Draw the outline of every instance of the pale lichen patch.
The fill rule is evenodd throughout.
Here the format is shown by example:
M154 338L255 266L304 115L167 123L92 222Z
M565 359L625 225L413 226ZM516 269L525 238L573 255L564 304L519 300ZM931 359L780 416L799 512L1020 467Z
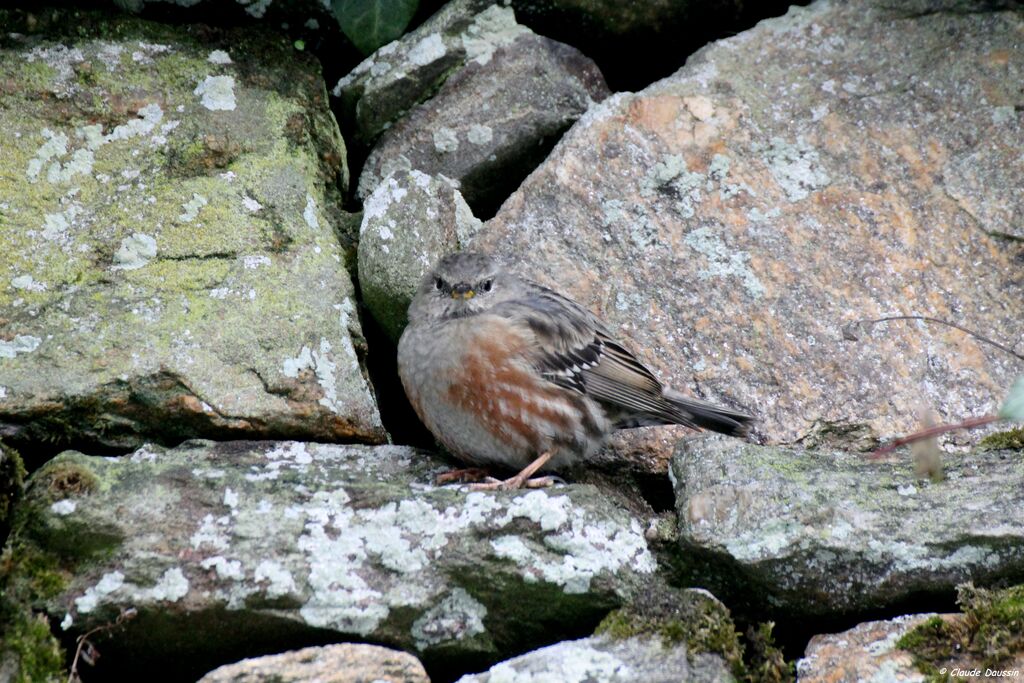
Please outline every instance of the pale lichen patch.
M486 632L483 620L487 614L487 608L461 587L455 587L447 596L413 623L411 632L417 646L421 649L447 642L466 639Z
M11 340L0 340L0 359L13 358L22 353L30 353L36 350L42 342L41 338L30 335L17 335Z
M193 92L200 97L201 105L212 111L233 111L236 107L234 88L236 82L232 76L206 76L202 83L197 86Z
M112 269L117 270L135 270L143 267L157 255L157 244L154 237L143 233L134 233L129 237L124 238L114 255Z

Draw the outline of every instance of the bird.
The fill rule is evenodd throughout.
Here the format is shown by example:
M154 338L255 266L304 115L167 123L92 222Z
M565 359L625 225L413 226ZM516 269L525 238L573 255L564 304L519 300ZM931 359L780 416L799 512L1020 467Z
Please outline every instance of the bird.
M543 468L556 472L596 453L614 430L646 426L676 424L745 438L754 418L745 413L692 398L664 386L649 368L592 313L574 300L520 275L487 254L463 251L443 256L423 277L408 309L408 323L400 338L397 351L398 374L415 413L439 442L458 459L473 466L438 479L452 481L471 471L479 473L495 466L519 472L504 481L491 477L470 487L477 490L532 488L552 485L553 477L531 477Z

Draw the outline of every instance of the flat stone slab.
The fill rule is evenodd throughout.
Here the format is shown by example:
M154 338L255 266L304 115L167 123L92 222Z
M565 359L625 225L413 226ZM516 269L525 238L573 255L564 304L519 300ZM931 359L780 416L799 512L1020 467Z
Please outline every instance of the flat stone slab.
M385 436L362 363L363 343L344 251L333 224L347 178L345 152L315 59L257 31L229 34L80 14L75 38L8 37L0 57L0 133L4 140L4 173L0 181L0 375L0 435L17 443L40 441L135 448L148 439L176 442L193 436L262 438L296 436L320 440L384 441Z
M173 450L148 445L123 458L103 458L66 451L34 474L26 502L32 523L15 536L15 553L29 561L13 581L43 582L33 567L60 566L59 578L32 586L41 595L36 605L71 637L114 618L122 609L135 608L139 614L102 648L106 664L126 676L153 666L196 677L227 661L322 642L324 638L370 640L416 653L438 666L482 667L547 640L553 632L591 628L656 569L640 520L610 503L595 487L583 486L495 494L432 486L433 477L448 467L431 455L405 447L321 445L295 442L188 442Z
M938 483L918 479L909 458L898 455L889 461L871 461L865 454L766 447L713 437L700 437L681 443L669 469L675 488L682 562L692 561L693 571L711 582L708 587L733 607L741 603L798 615L825 615L885 608L923 594L952 595L956 585L968 580L980 584L1024 578L1024 466L1018 450L953 454L945 457L946 480Z

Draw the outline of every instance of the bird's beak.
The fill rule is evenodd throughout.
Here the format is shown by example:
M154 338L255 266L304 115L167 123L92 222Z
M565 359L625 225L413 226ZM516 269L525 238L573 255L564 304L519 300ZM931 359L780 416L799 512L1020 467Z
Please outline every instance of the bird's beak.
M460 299L467 300L472 298L476 295L474 291L468 284L460 283L454 286L451 291L451 297L454 299Z

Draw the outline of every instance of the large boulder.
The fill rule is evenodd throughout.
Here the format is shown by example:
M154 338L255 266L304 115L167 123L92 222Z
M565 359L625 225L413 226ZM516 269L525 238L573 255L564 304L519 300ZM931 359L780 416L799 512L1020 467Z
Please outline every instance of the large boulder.
M300 442L188 442L173 450L148 445L122 458L101 458L67 451L33 474L25 501L27 523L12 535L10 589L49 617L69 639L111 621L128 608L137 612L112 638L96 637L104 675L137 678L152 670L172 672L178 679L195 678L218 665L246 657L335 640L370 640L420 654L427 666L455 672L484 667L514 653L552 641L552 633L586 634L609 610L622 604L656 569L641 522L589 485L495 494L432 486L433 478L445 465L430 455L407 448L305 444Z
M277 436L381 442L385 437L361 359L365 352L346 259L356 236L335 234L346 177L345 148L331 113L317 62L281 39L255 31L228 34L76 12L69 38L49 33L6 36L0 54L0 128L4 141L4 175L0 180L0 311L0 435L15 445L44 442L94 444L110 449L134 448L148 438L175 442L191 436L267 438Z
M957 454L945 460L945 481L920 480L906 457L874 462L862 454L828 450L803 450L742 444L717 437L704 437L682 442L669 470L675 487L681 565L689 566L687 578L711 588L733 607L806 618L886 609L922 596L951 598L956 584L971 580L982 583L1024 578L1024 473L1018 451L994 451Z
M1024 139L1017 74L1024 72L1019 11L932 12L860 0L846 3L817 2L700 50L677 73L635 94L617 94L588 111L470 245L516 262L521 271L574 297L603 317L675 388L748 409L759 418L756 435L769 442L793 443L823 428L861 429L871 440L914 430L922 403L948 422L994 411L1020 369L1020 359L979 336L1010 346L1024 335L1024 285L1019 236L1024 220L1024 167L1018 162ZM663 468L681 431L663 429L632 432L615 441L617 451L652 469Z

